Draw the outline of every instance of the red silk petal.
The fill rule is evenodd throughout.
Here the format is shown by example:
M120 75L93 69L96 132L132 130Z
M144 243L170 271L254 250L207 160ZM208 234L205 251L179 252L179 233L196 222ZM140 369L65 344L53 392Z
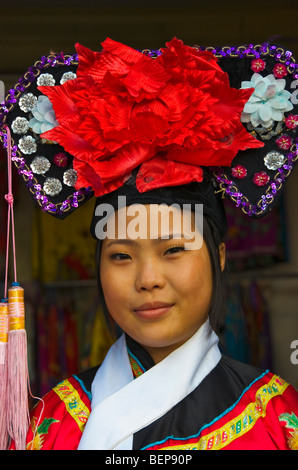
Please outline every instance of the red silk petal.
M94 191L94 196L97 197L107 194L117 189L123 185L127 177L121 177L110 182L103 183L99 175L89 163L78 160L74 160L73 166L76 171L78 176L75 187L77 190L88 187L92 187Z
M138 141L151 142L159 135L162 135L169 130L169 126L168 121L157 115L156 114L143 112L144 113L138 113L131 117L131 122L130 137L134 140Z
M48 97L52 104L56 117L59 122L63 121L66 115L73 114L77 114L78 110L73 97L73 92L76 86L73 80L68 80L65 85L51 86L42 86L38 87L39 91Z
M215 166L216 164L214 160L215 158L217 163L220 167L222 164L222 159L218 152L216 152L214 148L204 148L190 149L183 147L178 147L170 149L166 156L166 159L172 160L176 162L192 165L211 166L213 161Z
M121 184L117 185L121 180L123 185L123 183L129 173L143 162L152 157L150 150L150 146L141 144L130 144L122 149L118 155L112 157L108 160L104 161L98 159L85 161L74 159L73 164L74 168L78 170L78 178L76 188L83 187L92 186L96 196L107 193L107 188L115 188L121 186Z
M239 150L246 150L250 148L261 148L265 145L264 142L260 141L254 137L248 132L246 130L244 126L239 122L236 127L233 133L233 138L231 144L225 145L225 146L228 151L230 147L234 148L237 153L238 151Z
M232 162L239 150L246 150L250 148L260 148L264 146L263 142L259 141L246 131L243 125L239 123L232 134L222 141L211 141L208 146L206 141L202 141L202 146L195 149L177 146L169 151L166 155L166 159L187 163L192 165L209 166L231 166Z
M159 63L142 54L142 58L134 65L132 66L125 79L124 83L129 90L132 96L138 96L139 92L143 90L148 93L155 93L159 92L163 88L165 83L170 77L170 76Z
M128 102L120 97L116 96L112 96L108 103L103 99L99 99L94 102L93 106L93 110L94 116L100 124L100 126L104 135L111 131L117 131L125 129L128 133L128 123L131 115L132 107L132 103Z
M80 122L78 118L73 118L63 125L58 126L42 134L41 133L41 137L58 142L65 150L65 151L78 158L88 161L90 158L91 162L93 158L97 158L102 155L102 152L96 151L98 150L78 134L74 134L73 129L79 127Z
M203 172L202 168L178 162L167 160L160 156L156 156L141 165L136 181L136 185L139 192L144 192L158 188L170 186L187 184L193 182L201 182L203 179Z
M212 109L214 113L220 116L224 121L233 120L237 119L239 122L241 114L246 103L248 101L254 90L255 89L240 89L240 90L227 86L223 87L217 80L213 86L212 93L214 97L218 98L217 102Z
M99 156L106 156L106 152L103 152L103 148L105 148L105 141L104 137L97 120L93 115L89 115L78 125L77 130L77 135L90 144L94 152L94 158L99 158ZM80 158L78 153L75 157ZM83 157L80 159L85 160ZM96 153L96 149L98 150Z
M169 118L169 111L168 106L165 105L162 100L158 99L154 99L156 100L144 100L140 103L134 104L136 105L131 106L131 112L132 116L136 117L138 114L147 113L155 114L155 115L166 118Z
M168 109L169 115L169 119L171 122L178 121L183 119L183 114L188 106L189 104L189 95L186 93L185 88L182 84L176 84L176 85L169 83L162 91L159 97L161 101L165 104Z
M77 178L76 182L75 187L78 190L85 187L85 188L89 187L96 188L98 191L103 189L103 184L100 177L89 163L74 158L73 164L73 168L77 171Z
M78 55L78 59L77 77L84 76L88 73L88 75L93 77L93 78L97 79L103 76L104 74L99 66L101 57L101 53L93 51L86 47L78 43L75 44Z
M174 37L171 41L166 43L167 48L161 48L162 54L157 59L163 63L168 69L172 69L175 73L187 73L192 70L209 71L213 71L220 75L223 81L227 84L229 83L228 76L221 69L215 56L209 51L201 51L194 47L187 46L180 40Z
M108 52L94 52L87 48L79 44L76 44L76 48L78 53L79 63L77 73L79 77L81 76L90 75L95 81L99 83L104 77L107 72L109 72L118 76L123 76L127 74L129 70L129 65L123 60L119 57L115 55Z
M108 161L100 165L100 171L103 173L100 173L104 182L111 181L114 177L118 178L127 174L144 162L153 157L152 150L151 146L145 143L139 142L135 143L131 143L125 146L119 151L117 155L113 157Z
M134 49L119 42L115 41L110 38L106 38L102 43L103 50L105 50L111 53L116 56L118 56L124 61L129 63L130 64L135 63L143 57L142 53Z

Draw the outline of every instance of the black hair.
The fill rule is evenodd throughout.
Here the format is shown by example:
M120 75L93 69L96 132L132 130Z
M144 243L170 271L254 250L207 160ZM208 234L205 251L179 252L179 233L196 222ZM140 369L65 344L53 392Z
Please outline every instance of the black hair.
M115 334L115 326L111 316L106 305L106 304L102 287L100 277L100 260L102 244L102 240L101 239L97 239L96 250L95 259L96 273L97 283L98 289L99 301L101 305L104 318L111 333Z
M209 313L209 320L211 328L219 335L223 325L223 318L225 303L225 299L227 287L226 265L222 270L220 259L220 245L224 242L220 231L211 218L205 215L203 221L203 237L207 247L210 259L212 271L212 290L211 305ZM96 264L98 288L99 297L105 319L110 330L114 330L115 326L107 308L105 301L100 278L100 261L102 241L98 239L96 249Z
M203 237L207 247L210 259L212 271L212 290L211 305L209 313L209 319L210 325L217 335L222 331L223 326L226 301L226 295L228 283L227 268L227 263L225 262L223 266L221 266L220 251L220 247L223 242L223 238L218 228L208 216L204 216L203 225Z

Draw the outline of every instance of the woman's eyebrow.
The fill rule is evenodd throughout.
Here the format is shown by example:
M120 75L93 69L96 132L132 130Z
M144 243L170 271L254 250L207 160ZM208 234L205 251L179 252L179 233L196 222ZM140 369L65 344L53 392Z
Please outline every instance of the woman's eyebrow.
M109 240L107 244L107 247L109 247L115 244L123 244L132 245L136 243L136 241L132 239L112 239L114 240Z
M179 239L184 238L184 235L180 233L177 233L173 234L165 234L158 237L153 237L152 240L157 243L160 242L170 239ZM121 244L132 245L136 244L138 239L137 240L126 238L124 239L113 239L108 241L107 246L108 247L109 247L116 244Z
M157 241L161 241L169 239L179 239L184 238L184 234L182 233L174 233L168 234L169 233L162 235L155 240Z

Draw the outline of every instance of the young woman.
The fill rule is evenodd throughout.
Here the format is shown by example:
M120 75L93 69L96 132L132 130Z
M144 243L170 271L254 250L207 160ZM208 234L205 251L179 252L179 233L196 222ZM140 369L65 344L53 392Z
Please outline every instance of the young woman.
M165 206L162 213L164 221L169 220L167 233L160 225L157 236L141 238L118 237L106 238L98 243L98 271L101 290L106 310L124 333L110 351L101 367L71 378L61 383L45 397L45 409L40 405L36 408L28 438L28 449L164 449L168 450L221 449L287 449L296 446L295 436L288 427L289 420L297 415L297 393L291 386L275 375L235 361L221 354L218 344L218 338L211 326L218 327L222 307L224 303L224 288L225 248L215 224L206 215L203 222L204 236L201 248L187 249L194 232L185 233L170 219L171 207ZM157 204L144 205L148 230L153 211L160 209ZM125 207L127 228L136 216L127 216ZM39 417L41 423L35 427Z
M296 449L297 445L298 394L293 387L269 371L263 371L228 358L220 351L218 336L225 291L225 237L227 226L221 193L227 194L250 215L263 215L277 197L284 182L285 163L294 163L298 155L292 148L285 161L273 148L268 133L279 121L279 128L295 121L286 87L292 83L254 76L253 87L230 87L227 73L220 68L213 54L185 46L175 39L154 58L110 40L105 41L103 53L94 53L80 46L77 76L57 86L47 77L38 83L43 103L48 96L47 111L42 117L42 105L32 109L32 127L52 111L50 130L41 133L43 154L49 148L46 160L53 157L55 145L61 145L67 157L72 157L70 170L76 172L75 193L62 203L57 201L65 196L63 186L58 185L61 166L50 176L48 162L36 156L35 133L18 138L18 147L24 156L29 151L34 178L42 171L44 195L36 197L44 209L63 216L77 205L80 196L84 199L91 187L97 197L91 231L98 240L97 269L101 298L107 318L117 324L123 332L99 366L62 382L46 395L33 411L26 444L28 450L88 449L131 450ZM233 51L240 62L236 75L253 66L251 55ZM260 60L260 49L254 49L255 56L271 70L278 59L267 49ZM263 109L257 98L268 87L273 101ZM17 99L27 114L30 100L38 103L28 93ZM12 110L10 119L15 139L21 124ZM230 55L226 63L227 70L235 69ZM243 125L249 121L255 127L251 134ZM65 61L55 80L65 72Z

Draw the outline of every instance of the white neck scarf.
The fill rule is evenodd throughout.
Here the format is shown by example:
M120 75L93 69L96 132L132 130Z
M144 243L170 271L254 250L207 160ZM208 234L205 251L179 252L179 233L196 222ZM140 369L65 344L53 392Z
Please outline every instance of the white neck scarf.
M132 450L133 434L158 419L194 390L218 363L221 357L218 347L218 338L214 332L210 330L209 321L206 321L201 327L189 340L157 364L136 379L133 378L124 335L111 347L103 363L96 373L91 389L92 393L91 412L77 450Z

